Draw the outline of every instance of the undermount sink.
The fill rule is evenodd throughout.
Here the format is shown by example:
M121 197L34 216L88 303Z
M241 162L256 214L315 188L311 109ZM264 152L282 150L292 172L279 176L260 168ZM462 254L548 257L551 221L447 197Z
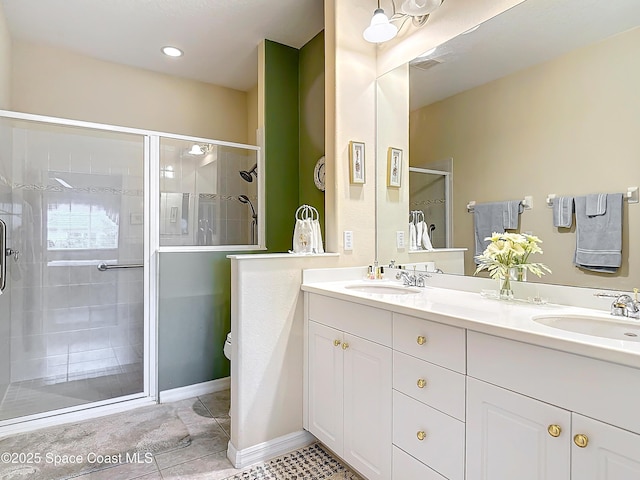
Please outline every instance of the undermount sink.
M532 317L535 322L548 326L576 333L619 340L640 342L640 322L634 323L628 320L622 321L616 320L616 317L607 318L583 315L551 315Z
M383 284L354 284L352 285L347 285L345 288L349 290L353 290L358 292L367 293L387 295L403 295L416 294L421 292L421 289L413 287L399 285Z

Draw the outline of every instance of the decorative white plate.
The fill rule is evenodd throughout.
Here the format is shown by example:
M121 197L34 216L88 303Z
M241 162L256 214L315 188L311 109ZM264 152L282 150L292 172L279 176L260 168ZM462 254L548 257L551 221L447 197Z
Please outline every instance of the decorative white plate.
M314 169L314 182L316 187L321 191L325 191L325 158L323 155L317 162Z

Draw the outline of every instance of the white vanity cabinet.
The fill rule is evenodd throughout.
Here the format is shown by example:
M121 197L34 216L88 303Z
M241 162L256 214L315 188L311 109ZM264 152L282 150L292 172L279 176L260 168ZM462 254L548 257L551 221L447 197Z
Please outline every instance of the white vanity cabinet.
M369 480L640 480L640 365L629 363L637 357L617 356L621 363L614 363L608 354L605 360L563 351L564 341L516 333L518 340L493 335L495 328L465 320L467 329L427 311L409 317L402 306L390 305L377 308L306 291L306 406L305 425L310 432ZM602 352L571 345L585 354ZM524 342L530 338L547 346Z
M323 443L370 480L376 479L387 480L391 477L391 435L392 389L391 312L317 295L310 294L307 298L308 318L308 429Z
M469 331L469 357L467 387L466 480L627 480L640 479L640 417L637 412L637 400L628 396L640 393L640 370L611 363Z

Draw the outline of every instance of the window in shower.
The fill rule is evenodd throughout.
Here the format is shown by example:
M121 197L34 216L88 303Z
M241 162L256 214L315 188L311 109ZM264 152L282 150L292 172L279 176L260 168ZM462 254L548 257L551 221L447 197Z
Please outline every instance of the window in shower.
M120 206L119 197L113 194L121 191L122 179L121 175L96 175L50 171L48 188L45 195L46 202L47 250L93 250L118 249L119 227L119 214Z
M258 151L255 147L204 142L162 137L160 141L160 197L159 220L160 247L238 247L259 245L261 221L260 215L260 181L258 169Z

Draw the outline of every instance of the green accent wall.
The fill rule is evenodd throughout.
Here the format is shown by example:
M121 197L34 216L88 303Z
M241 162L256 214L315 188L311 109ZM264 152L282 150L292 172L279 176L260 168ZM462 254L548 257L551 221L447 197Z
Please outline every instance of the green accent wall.
M292 248L292 236L294 225L294 215L299 204L298 200L299 188L298 182L299 174L298 160L299 156L299 106L298 85L299 53L297 49L266 40L265 45L265 173L266 245L269 252L285 252Z
M324 228L324 193L318 190L313 183L313 171L316 162L324 153L324 34L320 33L300 50L270 41L265 41L265 153L266 245L269 252L285 252L292 248L292 237L295 211L301 203L311 204L319 210L321 223ZM230 261L226 256L234 252L159 253L158 344L159 391L164 391L225 377L230 374L230 365L223 353L223 345L230 328L230 304L231 300Z
M159 361L159 390L163 391L229 376L230 364L223 353L224 342L230 329L230 260L225 257L232 252L196 252L190 253L159 253L158 343Z
M319 211L322 230L324 239L324 221L325 217L324 198L324 193L315 186L313 175L316 163L325 153L325 97L324 32L322 31L300 49L299 66L299 94L300 104L299 127L299 204L308 204L314 207Z

